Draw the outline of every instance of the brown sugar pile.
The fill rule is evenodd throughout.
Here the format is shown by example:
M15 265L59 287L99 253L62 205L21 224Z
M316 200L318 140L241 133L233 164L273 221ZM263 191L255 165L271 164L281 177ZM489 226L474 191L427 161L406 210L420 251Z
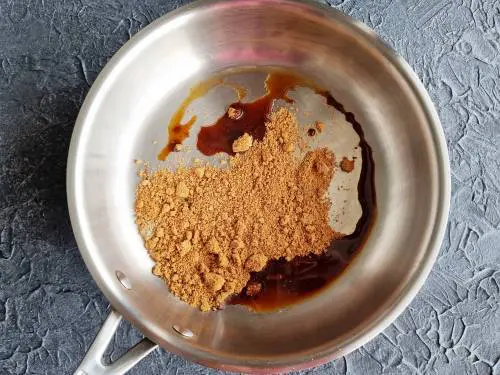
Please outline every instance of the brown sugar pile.
M171 291L182 300L205 311L221 307L229 297L242 291L250 277L250 272L261 271L269 260L284 257L289 260L297 256L322 253L334 238L340 237L328 226L328 212L330 205L326 192L332 178L334 169L334 155L326 148L308 152L301 161L294 154L299 132L295 116L284 108L272 113L266 127L266 135L262 141L253 140L246 135L237 140L233 146L236 153L230 160L228 168L222 169L209 166L197 166L190 168L179 168L175 171L161 170L154 173L143 172L141 181L137 189L135 208L137 225L150 255L156 263L152 272L166 281Z

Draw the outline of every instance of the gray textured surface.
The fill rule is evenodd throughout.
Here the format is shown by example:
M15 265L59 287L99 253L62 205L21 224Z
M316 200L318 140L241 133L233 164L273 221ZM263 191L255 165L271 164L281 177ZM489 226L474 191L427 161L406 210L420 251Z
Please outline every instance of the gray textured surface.
M65 200L65 161L73 124L82 101L97 74L115 51L140 29L159 16L180 5L181 1L88 0L72 1L44 0L0 1L0 374L67 374L75 370L107 314L108 305L85 268L72 235ZM390 328L362 348L334 362L309 372L316 374L428 374L500 374L500 2L496 0L328 0L331 4L371 26L408 61L422 79L438 109L447 139L452 167L452 212L439 259L423 289L411 305ZM132 374L170 374L215 373L163 351L157 351L132 370ZM131 326L123 324L107 355L114 359L141 336Z

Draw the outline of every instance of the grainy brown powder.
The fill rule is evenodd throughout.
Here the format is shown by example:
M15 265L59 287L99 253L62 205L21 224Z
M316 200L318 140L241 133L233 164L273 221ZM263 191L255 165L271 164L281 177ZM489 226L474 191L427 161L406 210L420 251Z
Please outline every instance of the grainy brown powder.
M344 157L343 158L340 163L340 167L342 171L349 173L353 171L355 162L354 159L350 160L348 158Z
M240 152L230 159L229 167L224 169L201 165L190 168L179 168L175 171L161 170L151 173L144 172L136 193L136 221L149 253L156 263L152 272L166 281L171 291L182 300L205 311L221 307L229 297L240 292L248 282L251 272L261 271L270 259L287 258L322 253L332 240L338 236L328 225L328 212L330 205L326 192L334 172L334 155L325 148L308 152L301 161L293 153L298 141L298 128L294 114L283 108L272 114L263 140L251 142L246 136L234 145Z

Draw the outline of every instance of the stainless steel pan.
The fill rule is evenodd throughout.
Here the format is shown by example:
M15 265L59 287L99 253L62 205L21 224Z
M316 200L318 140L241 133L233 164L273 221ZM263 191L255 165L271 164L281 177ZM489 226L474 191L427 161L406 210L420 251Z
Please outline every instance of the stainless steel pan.
M406 307L422 285L437 255L447 220L450 195L449 165L445 142L438 118L429 97L412 70L367 27L333 10L315 3L286 0L243 0L239 1L201 1L173 12L154 22L129 41L106 66L91 89L80 112L71 142L67 171L68 201L72 224L81 253L92 275L114 309L77 372L81 374L123 373L158 345L204 365L229 370L249 372L274 372L311 367L344 355L367 342L389 325ZM253 66L288 67L314 78L357 116L374 151L378 217L365 248L345 273L324 291L303 302L273 313L253 313L241 307L231 306L222 311L202 313L177 300L162 281L151 274L152 262L144 249L134 223L133 208L136 168L132 160L139 157L153 161L157 151L165 142L168 119L192 85L223 69ZM102 354L122 316L133 324L147 337L124 357L108 367L102 364Z

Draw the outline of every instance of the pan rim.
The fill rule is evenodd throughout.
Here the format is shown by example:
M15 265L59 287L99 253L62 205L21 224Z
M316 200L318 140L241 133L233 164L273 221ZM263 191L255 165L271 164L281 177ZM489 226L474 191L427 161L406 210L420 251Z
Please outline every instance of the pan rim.
M425 116L432 138L432 145L437 156L436 164L439 192L437 192L438 201L433 225L433 229L427 244L425 253L413 276L385 313L374 319L366 329L344 343L341 351L330 348L307 358L302 356L297 360L281 359L271 362L242 364L233 362L221 363L219 359L202 352L193 356L170 343L163 345L167 350L175 352L204 365L231 371L260 372L296 370L316 366L346 354L358 348L374 338L394 321L410 303L424 284L438 255L447 224L451 195L451 179L448 152L443 130L435 108L425 88L407 62L388 46L367 26L334 9L312 1L288 0L270 0L281 5L304 6L313 11L319 12L330 21L340 23L375 48L397 71L407 84ZM69 150L67 166L67 198L70 217L77 244L87 267L100 289L113 306L129 321L148 337L154 341L158 341L156 336L138 316L122 303L118 293L109 288L99 271L88 249L88 243L80 224L82 209L78 205L78 192L77 179L80 161L79 153L83 132L100 94L110 78L130 52L161 28L199 8L208 8L227 2L224 0L201 0L180 8L157 19L130 39L109 61L99 75L88 93L82 106L75 124ZM242 5L258 4L261 0L240 0Z

